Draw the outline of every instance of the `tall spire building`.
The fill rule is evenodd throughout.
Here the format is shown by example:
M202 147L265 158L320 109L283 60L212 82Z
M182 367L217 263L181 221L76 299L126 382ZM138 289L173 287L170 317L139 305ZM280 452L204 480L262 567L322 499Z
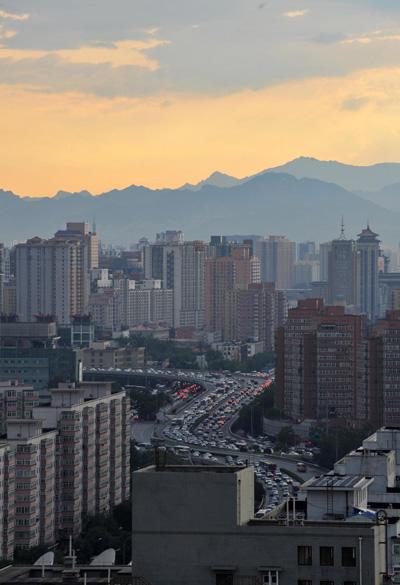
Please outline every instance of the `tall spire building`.
M368 223L366 228L358 235L357 244L357 250L360 256L359 304L361 312L367 315L369 319L373 320L378 317L379 313L378 292L378 260L380 253L380 241L377 234L372 231Z

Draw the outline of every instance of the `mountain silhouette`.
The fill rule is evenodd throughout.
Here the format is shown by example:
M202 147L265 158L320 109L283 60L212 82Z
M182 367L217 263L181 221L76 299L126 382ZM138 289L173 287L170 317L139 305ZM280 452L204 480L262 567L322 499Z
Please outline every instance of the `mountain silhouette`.
M66 195L50 198L22 198L8 191L0 191L0 241L7 243L35 236L49 237L67 221L96 220L98 233L104 243L131 244L143 236L154 238L156 232L168 229L183 229L186 239L208 239L211 234L248 233L264 235L271 234L285 234L298 241L311 238L321 242L337 237L342 214L345 218L346 234L350 237L358 233L368 219L387 245L397 245L399 237L400 212L390 211L368 200L337 185L307 178L297 179L293 175L275 172L262 172L231 187L219 187L205 183L200 190L182 189L160 189L154 190L141 186L131 186L121 190L113 190L96 196L84 195Z
M317 159L308 157L301 157L280 166L268 170L269 172L288 173L298 178L312 178L337 184L350 191L372 191L379 190L389 185L396 183L400 183L400 163L384 163L367 166L356 166L345 164L335 161L321 161Z

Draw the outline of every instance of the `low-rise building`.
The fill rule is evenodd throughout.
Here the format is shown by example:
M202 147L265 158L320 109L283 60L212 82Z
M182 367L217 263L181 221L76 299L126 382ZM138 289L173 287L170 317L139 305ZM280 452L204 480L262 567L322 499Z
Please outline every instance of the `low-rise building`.
M391 568L385 564L385 526L368 516L354 513L354 505L366 506L368 488L371 482L367 477L332 476L329 480L318 478L305 485L305 502L292 503L286 512L261 519L254 519L254 468L164 466L160 465L139 470L133 474L133 576L142 576L152 585L274 585L347 584L382 585Z
M31 418L32 414L33 408L39 405L39 392L30 386L19 384L17 380L8 380L6 381L0 381L0 434L6 433L7 422L10 421L23 418Z
M133 368L142 368L145 364L145 347L114 347L110 344L106 342L94 342L91 348L87 348L82 351L83 361L84 368L118 368L122 369Z

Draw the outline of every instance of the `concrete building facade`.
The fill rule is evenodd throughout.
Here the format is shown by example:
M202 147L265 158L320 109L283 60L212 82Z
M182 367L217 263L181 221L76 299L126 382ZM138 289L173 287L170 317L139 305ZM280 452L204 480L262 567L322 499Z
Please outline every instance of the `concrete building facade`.
M322 479L306 484L306 500L299 518L293 509L285 521L272 517L254 520L254 472L252 468L200 467L175 467L146 468L133 473L133 575L141 576L152 585L283 585L362 583L366 585L382 585L387 568L384 563L383 527L370 520L353 519L353 502L364 503L369 480L363 477L333 477L333 516L327 516L324 507L319 508L319 503L326 499L326 488Z

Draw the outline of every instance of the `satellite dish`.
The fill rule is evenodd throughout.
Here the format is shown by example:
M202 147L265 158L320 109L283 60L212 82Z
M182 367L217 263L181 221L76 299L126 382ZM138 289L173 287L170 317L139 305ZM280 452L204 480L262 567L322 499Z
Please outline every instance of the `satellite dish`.
M115 549L110 548L105 550L94 558L90 563L90 566L110 566L115 565L116 552Z
M34 564L34 566L53 566L54 564L54 551L50 551L45 553L38 558Z

